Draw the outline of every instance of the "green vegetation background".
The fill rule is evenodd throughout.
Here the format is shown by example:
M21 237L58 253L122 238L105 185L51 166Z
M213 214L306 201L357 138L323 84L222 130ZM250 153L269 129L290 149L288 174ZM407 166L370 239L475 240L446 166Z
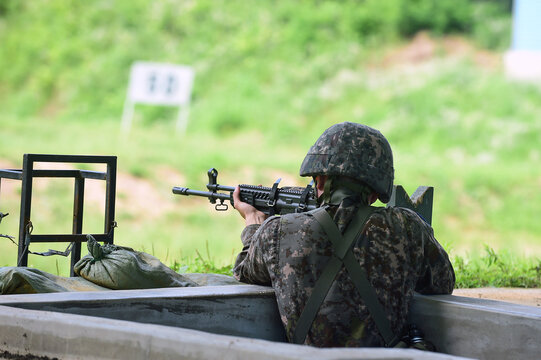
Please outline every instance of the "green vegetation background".
M0 168L20 168L23 153L118 155L117 229L114 242L154 254L164 262L180 270L229 269L240 246L241 219L233 211L218 213L204 200L172 196L172 185L204 189L208 167L218 168L220 183L231 185L239 183L270 184L280 176L284 184L305 185L307 180L298 177L298 166L315 138L328 126L345 120L363 123L380 129L391 142L395 155L396 181L411 193L420 185L435 186L434 225L437 238L450 252L464 287L477 284L469 281L481 272L526 275L522 287L539 284L541 181L540 153L541 133L541 91L538 85L513 83L505 78L501 64L502 53L509 47L511 23L509 1L427 0L287 1L200 0L196 1L38 1L4 0L0 3ZM138 60L191 65L196 71L189 126L184 136L174 133L176 109L137 105L132 131L127 137L120 134L120 123L131 64ZM72 183L64 180L36 180L32 218L35 233L71 232ZM17 234L20 189L14 180L1 181L0 211L12 214L0 224L0 234ZM85 200L84 232L103 232L103 187L90 181ZM68 260L30 256L30 265L66 276ZM12 267L16 262L16 245L0 237L0 264ZM49 246L34 246L32 250L46 250Z

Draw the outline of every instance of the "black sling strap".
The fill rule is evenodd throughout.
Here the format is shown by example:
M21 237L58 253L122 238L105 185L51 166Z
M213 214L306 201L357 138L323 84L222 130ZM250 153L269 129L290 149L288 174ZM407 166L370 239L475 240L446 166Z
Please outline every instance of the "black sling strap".
M323 207L311 213L327 234L333 245L333 255L324 269L313 290L299 318L294 332L292 342L299 344L303 344L314 319L343 263L346 268L352 280L364 301L378 329L384 340L387 347L393 347L399 340L392 331L384 309L378 299L376 292L368 280L364 270L357 261L352 250L352 244L360 235L368 218L375 208L367 206L359 209L354 218L342 236L333 220Z

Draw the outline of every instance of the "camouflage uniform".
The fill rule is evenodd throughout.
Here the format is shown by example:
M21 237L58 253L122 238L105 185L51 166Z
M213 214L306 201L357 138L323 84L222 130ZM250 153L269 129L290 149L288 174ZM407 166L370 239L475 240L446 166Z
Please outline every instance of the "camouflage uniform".
M379 300L385 309L395 334L401 334L405 327L409 306L414 290L424 294L449 294L453 290L455 279L453 270L446 253L434 238L432 228L409 209L389 207L376 209L368 219L361 235L354 243L353 251L359 263L365 268L369 281L375 289ZM292 338L299 317L318 279L332 255L332 245L326 233L310 213L302 213L270 217L261 225L248 225L241 234L244 248L237 258L234 270L235 275L240 281L257 284L270 285L275 289L280 314L288 339ZM360 295L343 266L331 287L306 337L305 344L326 347L348 346L361 347L383 346L384 342ZM333 195L329 194L329 203L323 205L343 234L359 207L367 203L367 192L347 191L338 204L332 202ZM385 201L391 193L386 183L378 192Z

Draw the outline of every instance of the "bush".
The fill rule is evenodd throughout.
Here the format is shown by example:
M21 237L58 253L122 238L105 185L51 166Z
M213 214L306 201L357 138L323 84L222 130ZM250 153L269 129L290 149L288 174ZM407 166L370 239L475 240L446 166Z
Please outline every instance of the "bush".
M422 30L429 30L439 34L459 32L470 32L473 22L473 9L471 1L467 0L408 0L406 1L401 1L400 12L400 18L398 22L399 32L404 35L410 36Z

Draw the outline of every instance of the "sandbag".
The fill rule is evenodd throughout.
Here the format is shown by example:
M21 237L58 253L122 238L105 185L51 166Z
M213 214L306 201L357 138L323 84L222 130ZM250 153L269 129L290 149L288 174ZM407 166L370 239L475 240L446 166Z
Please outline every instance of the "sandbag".
M225 275L221 274L205 273L184 273L182 275L201 286L211 286L234 285L247 285L237 280L232 276Z
M74 265L74 273L95 284L114 290L139 289L174 287L181 287L198 286L197 283L174 271L162 263L155 257L147 253L136 251L127 247L123 247L112 244L100 245L91 235L87 235L87 245L89 253Z
M91 291L111 291L111 289L100 286L82 277L63 277L54 275L34 268L20 267L2 267L0 270L0 295L17 294L30 294L41 293L64 292ZM186 273L181 275L199 286L243 285L244 283L237 281L234 277L220 274L202 273Z
M0 270L0 292L2 295L13 294L24 294L45 293L75 291L97 291L110 290L93 283L83 278L77 277L63 277L50 274L34 268L20 267L2 267Z

